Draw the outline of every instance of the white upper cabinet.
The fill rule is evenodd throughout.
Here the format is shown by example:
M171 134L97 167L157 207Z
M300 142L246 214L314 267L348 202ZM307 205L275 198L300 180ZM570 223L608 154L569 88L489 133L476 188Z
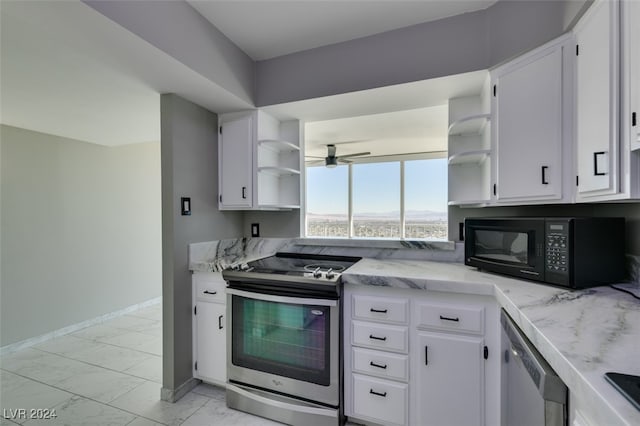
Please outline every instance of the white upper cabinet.
M622 53L622 70L621 93L622 97L621 122L621 169L622 174L621 181L621 192L629 198L640 198L640 2L636 0L626 0L621 3L621 17L622 37L621 41Z
M623 2L623 32L624 36L623 40L624 56L627 62L624 68L625 72L624 76L623 85L627 86L630 90L623 90L623 94L627 94L629 97L625 104L625 120L623 120L626 129L630 129L630 148L637 153L640 148L640 35L640 2L632 0Z
M577 126L576 131L578 194L578 199L618 193L619 189L619 171L618 167L619 155L618 131L619 79L619 5L617 1L602 0L594 3L587 11L575 28L577 61L576 76L576 112Z
M280 122L262 111L249 111L222 115L220 120L219 155L219 209L224 210L272 210L300 208L300 188L301 142L300 124L298 120Z
M575 27L577 60L576 79L576 117L577 201L582 202L632 199L640 197L640 159L637 124L633 127L633 112L637 112L639 95L638 52L638 6L636 1L596 0Z
M572 123L573 119L572 105L574 44L572 35L565 35L509 62L492 71L493 97L494 154L496 158L496 198L499 203L569 202L572 192L569 183L571 172Z
M226 121L222 122L219 128L219 203L220 209L249 208L253 203L252 161L254 118L253 114L248 113L230 118Z

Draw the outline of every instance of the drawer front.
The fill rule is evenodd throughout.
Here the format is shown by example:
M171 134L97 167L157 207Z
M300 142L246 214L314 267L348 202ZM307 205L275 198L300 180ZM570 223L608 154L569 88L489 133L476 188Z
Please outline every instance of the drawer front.
M466 306L442 304L434 304L422 303L418 305L417 313L418 317L417 322L419 327L425 327L450 331L459 331L477 334L484 334L484 306Z
M357 319L363 319L368 320L372 319L392 323L407 324L408 320L408 299L379 297L377 296L353 295L353 317Z
M223 303L226 303L225 296L226 283L222 278L221 274L217 273L205 273L201 274L193 274L193 281L196 293L195 295L197 299L205 301L215 301Z
M378 379L354 374L352 375L353 385L353 406L354 416L372 420L377 423L399 425L405 425L407 421L408 395L408 385L382 379Z
M361 346L398 352L407 353L408 349L408 327L396 326L363 322L354 320L352 323L352 345Z
M384 378L404 381L408 381L408 373L409 369L408 356L379 351L352 347L352 371L377 376Z

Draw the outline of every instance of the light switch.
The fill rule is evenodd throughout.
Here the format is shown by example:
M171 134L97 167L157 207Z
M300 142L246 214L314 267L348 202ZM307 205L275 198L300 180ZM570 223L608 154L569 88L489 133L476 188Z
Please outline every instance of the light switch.
M252 223L251 226L251 237L259 237L259 223Z
M190 197L182 197L181 200L181 214L184 215L191 215L191 204Z

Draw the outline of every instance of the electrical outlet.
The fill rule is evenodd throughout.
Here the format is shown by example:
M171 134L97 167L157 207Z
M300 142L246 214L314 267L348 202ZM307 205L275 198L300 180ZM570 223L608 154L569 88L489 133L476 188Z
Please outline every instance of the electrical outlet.
M259 223L252 223L251 226L251 237L258 237L260 236L259 229Z

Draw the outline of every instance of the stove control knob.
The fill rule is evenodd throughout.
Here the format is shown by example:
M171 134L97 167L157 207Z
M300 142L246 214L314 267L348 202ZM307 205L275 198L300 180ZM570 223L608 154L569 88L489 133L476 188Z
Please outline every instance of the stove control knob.
M333 271L331 267L326 273L325 276L327 279L331 279L335 277L335 273Z
M239 264L239 269L242 271L247 271L249 269L249 265L245 263L240 265Z
M320 271L320 267L319 267L314 270L313 275L314 278L320 278L322 276L322 272Z

